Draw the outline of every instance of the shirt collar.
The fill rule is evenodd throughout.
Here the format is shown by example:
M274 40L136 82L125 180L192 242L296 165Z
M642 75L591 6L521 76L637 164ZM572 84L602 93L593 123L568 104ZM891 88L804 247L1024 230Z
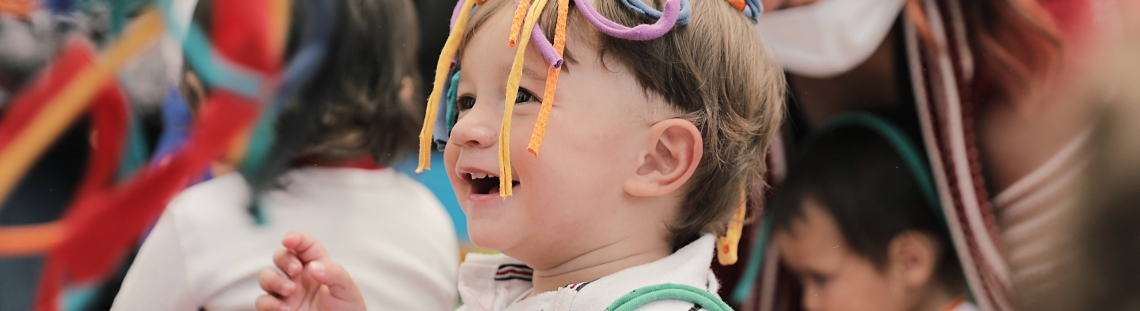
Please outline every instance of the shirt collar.
M547 308L550 310L602 310L618 298L635 289L646 286L669 283L689 285L716 293L720 287L710 269L715 249L715 236L708 234L687 245L671 255L653 262L628 268L593 281L565 285L554 292L543 293L531 298L519 301L520 297L531 290L530 276L533 271L519 261L504 255L469 254L459 270L459 293L468 310L503 310L509 306L518 307L522 305L541 304L566 307Z

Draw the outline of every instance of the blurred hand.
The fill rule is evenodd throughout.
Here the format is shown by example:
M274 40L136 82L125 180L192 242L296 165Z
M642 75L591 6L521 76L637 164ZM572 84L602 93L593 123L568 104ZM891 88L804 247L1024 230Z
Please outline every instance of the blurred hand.
M283 247L276 251L273 258L274 264L287 275L282 275L271 269L263 270L259 276L260 287L268 293L256 299L256 309L260 311L306 311L310 310L333 311L353 311L366 309L361 292L343 267L332 261L320 243L312 237L302 233L293 232L286 235L282 241Z

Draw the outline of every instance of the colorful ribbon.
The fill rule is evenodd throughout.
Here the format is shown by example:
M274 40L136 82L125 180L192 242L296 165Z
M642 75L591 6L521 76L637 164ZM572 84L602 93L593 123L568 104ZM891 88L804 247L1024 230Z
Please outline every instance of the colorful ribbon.
M633 27L627 27L612 21L606 18L596 11L589 2L589 0L574 0L579 10L589 22L595 26L598 30L610 36L622 39L639 41L650 40L663 36L666 33L675 25L680 13L680 6L677 0L668 0L665 5L664 12L661 17L653 24L644 24Z
M524 22L525 17L527 16L528 10L531 4L531 0L516 0L516 9L513 15L508 44L509 47L514 47L518 38L519 33Z
M0 124L0 150L6 150L13 139L25 129L27 124L35 118L51 98L60 92L83 69L95 62L96 53L94 45L85 39L77 38L68 41L62 48L59 57L48 67L18 96L12 100ZM0 227L0 256L23 256L42 253L63 239L63 226L61 221L44 224ZM104 133L101 137L113 137L112 133ZM88 188L81 185L79 189ZM104 88L101 93L108 89Z
M187 59L192 65L203 81L212 87L230 90L247 97L256 98L261 94L266 78L250 70L237 65L218 54L200 27L192 22L187 28L178 23L173 14L171 0L157 0L156 2L163 16L168 32L181 42Z
M663 13L639 0L621 0L626 7L640 14L648 17L652 19L661 19ZM691 14L691 8L689 0L681 0L681 10L679 13L676 23L678 25L685 25L689 23L689 17ZM742 4L744 0L728 0L729 2L738 1Z
M522 39L517 46L516 53L507 82L505 93L504 114L499 136L499 166L500 196L504 198L511 196L513 183L510 161L510 138L511 122L513 115L513 110L521 78L526 48L541 11L545 6L547 0L535 0L524 22Z
M336 14L334 7L336 1L306 0L306 16L307 22L303 31L303 42L299 51L291 58L282 76L282 82L273 101L266 109L252 132L246 148L246 153L240 168L242 174L253 189L254 197L271 187L274 180L267 180L288 167L290 159L300 152L304 138L314 129L308 126L287 126L280 137L275 137L275 125L279 122L292 122L292 120L278 120L279 114L303 88L317 71L327 55L328 39L333 31L332 24ZM305 106L296 118L306 118L311 119L319 115L320 103L301 103ZM266 221L259 204L254 200L248 208L258 225ZM294 124L312 124L317 121L309 122L300 121ZM285 27L286 23L279 23L275 27ZM287 28L277 30L287 32Z
M551 67L548 72L542 104L527 149L533 156L538 156L544 137L550 114L555 96L559 75L561 71L559 67ZM558 13L553 48L560 56L563 55L565 47L569 0L559 0L558 5Z
M458 97L457 85L460 79L461 71L456 71L450 81L451 87L448 88L446 110L446 117L447 131L450 132L453 128L457 117L458 111L453 111L457 101Z
M748 192L742 189L747 188L742 187L741 196L738 202L738 206L733 215L732 219L728 224L724 235L717 237L717 259L720 264L726 266L735 264L738 259L739 242L742 236L742 232L747 212Z
M184 149L178 152L168 161L144 172L123 187L98 191L79 197L64 217L64 236L48 255L36 300L37 310L55 310L58 306L57 299L60 288L66 283L83 282L101 277L110 272L125 251L131 247L144 227L159 215L170 199L183 188L187 180L223 153L239 134L249 129L256 117L260 107L253 99L224 90L215 90L200 110L200 120ZM259 1L216 1L215 29L226 29L215 34L216 43L236 61L267 75L277 69L278 61L266 47L267 19L262 14L268 9ZM141 38L156 38L161 32L161 23L157 13L149 12L139 19L135 28L130 30L116 45L131 46L140 45ZM82 72L72 83L81 82L96 84L85 80ZM115 46L107 55L126 54ZM47 115L50 104L42 113ZM77 92L65 92L62 96Z
M14 15L23 18L28 16L37 9L37 2L33 0L0 0L0 12Z
M456 21L453 25L452 30L443 48L439 59L437 63L433 87L428 99L428 103L425 113L425 120L419 137L420 141L419 162L415 172L419 173L426 169L430 169L430 146L432 142L433 132L438 114L440 100L444 92L443 87L450 69L451 61L455 56L470 13L476 2L472 1L461 0L458 4L461 8L458 13L454 14Z
M125 64L128 59L142 50L160 35L162 30L159 14L149 11L138 18L137 26L132 28L118 41L107 52L97 63L84 68L46 104L37 116L28 123L20 135L14 137L10 144L0 151L0 167L5 167L0 172L0 198L4 198L37 157L65 128L69 124L75 120L90 102L90 98L113 77L113 73Z

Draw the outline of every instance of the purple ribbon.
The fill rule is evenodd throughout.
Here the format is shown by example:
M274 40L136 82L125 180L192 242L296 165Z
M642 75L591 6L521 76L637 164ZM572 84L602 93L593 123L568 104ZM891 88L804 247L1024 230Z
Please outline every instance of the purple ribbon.
M630 28L607 19L595 10L591 5L588 0L574 0L579 10L586 18L591 23L600 31L613 37L629 40L634 40L641 41L655 39L667 33L675 24L678 18L681 7L677 0L669 0L666 2L662 17L653 24L643 24Z
M552 46L551 42L547 41L548 40L538 24L535 25L531 35L531 41L535 42L535 46L537 47L552 69L559 69L563 64L563 59Z
M458 0L455 7L454 7L452 16L451 17L449 27L453 32L454 30L454 26L457 20L459 14L462 8L467 0Z

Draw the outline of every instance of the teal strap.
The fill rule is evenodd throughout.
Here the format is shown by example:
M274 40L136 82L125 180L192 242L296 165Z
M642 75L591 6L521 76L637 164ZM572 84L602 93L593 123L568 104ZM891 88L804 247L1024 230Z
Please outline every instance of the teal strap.
M130 110L128 106L128 129L126 142L123 146L124 150L120 159L120 164L117 173L116 180L121 182L129 179L145 166L149 157L146 144L144 138L143 127L136 112Z
M741 305L751 292L752 292L761 269L764 260L766 256L766 252L768 245L768 241L771 229L771 217L763 217L752 247L744 272L740 279L731 297L734 302Z
M215 52L206 35L199 26L191 22L188 28L175 21L172 6L172 0L155 0L165 21L168 33L172 34L182 43L184 52L188 61L208 85L215 87L224 88L250 98L257 98L264 84L263 77L258 73L229 62L223 57Z
M935 215L941 219L945 220L932 175L918 148L907 138L903 131L886 120L876 115L865 112L850 112L829 119L819 132L826 133L845 127L855 127L868 129L881 136L896 152L909 168L920 191Z
M720 298L709 292L693 286L671 283L647 286L637 289L621 297L604 310L609 311L632 311L650 302L666 300L679 300L689 302L696 304L702 308L711 311L732 311L731 307L719 299Z

